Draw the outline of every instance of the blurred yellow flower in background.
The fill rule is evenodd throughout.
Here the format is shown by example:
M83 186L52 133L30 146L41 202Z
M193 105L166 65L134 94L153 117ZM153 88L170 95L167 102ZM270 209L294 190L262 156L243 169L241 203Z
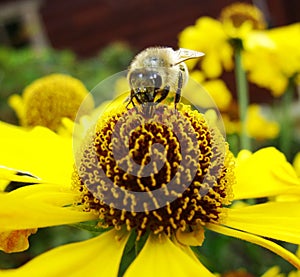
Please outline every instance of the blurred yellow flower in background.
M250 31L264 29L266 25L263 15L255 6L245 3L235 3L226 7L221 11L220 20L205 16L199 18L194 25L186 27L179 35L178 40L179 47L192 49L204 52L205 56L201 60L201 65L200 67L208 78L218 78L222 74L223 70L229 71L234 68L234 64L233 59L234 51L232 43L234 39L243 39ZM190 69L195 68L197 61L186 61Z
M73 77L64 74L60 74L51 74L36 80L26 87L23 92L22 96L15 94L10 97L9 102L11 106L15 111L19 119L21 125L27 127L40 126L44 126L56 131L60 127L62 118L66 117L72 120L75 120L76 115L83 100L87 97L89 92L81 81ZM93 102L91 98L89 108L93 108ZM86 110L88 113L89 109Z
M247 128L249 136L258 140L273 139L277 137L279 133L279 124L275 121L269 120L265 117L263 115L261 106L260 106L256 104L253 104L248 107L247 120Z
M205 74L199 70L195 70L191 72L190 77L191 78L200 84L212 98L220 111L226 111L229 107L231 103L232 99L232 95L225 83L222 79L205 79ZM188 96L189 100L195 105L203 106L203 99L197 95L194 91L187 89L186 90L186 96Z
M227 111L230 106L232 99L232 95L225 83L222 79L213 79L203 82L203 86L209 93L215 102L220 111Z
M178 43L179 47L189 48L204 52L205 56L197 64L195 60L190 63L190 76L200 83L210 94L221 112L226 129L226 133L232 137L231 144L236 154L240 148L252 150L252 147L260 145L263 140L273 140L278 138L279 147L291 161L296 150L292 150L294 123L290 110L293 103L295 87L300 81L300 23L296 23L286 26L269 29L263 14L256 6L246 3L237 2L227 6L221 11L219 19L204 16L199 18L193 26L188 26L179 34ZM252 98L250 94L263 93L247 83L251 82L258 86L269 90L273 96L277 98L284 94L285 98L272 107L275 120L264 117L256 104L249 107ZM225 82L230 81L226 72L234 70L235 80L235 92L231 93ZM189 95L195 104L201 103L201 99L195 95ZM271 106L269 102L265 105Z
M208 78L215 78L219 77L222 73L224 67L227 71L233 69L233 50L228 40L228 36L226 34L220 21L217 20L210 17L205 16L198 19L195 23L195 25L186 27L179 35L178 40L179 47L191 49L203 52L206 54L201 60L201 68ZM190 69L196 66L196 61L186 61Z
M220 16L220 20L223 25L223 27L229 38L234 39L239 39L243 40L247 36L250 31L254 30L258 30L265 29L267 25L263 14L256 6L251 4L239 2L236 2L227 6L221 10Z
M244 43L243 64L248 74L248 77L250 81L262 87L269 89L274 97L278 97L282 95L287 88L290 79L293 79L295 83L298 80L300 71L300 23L296 23L288 26L280 27L262 31L257 31L253 32L245 39Z

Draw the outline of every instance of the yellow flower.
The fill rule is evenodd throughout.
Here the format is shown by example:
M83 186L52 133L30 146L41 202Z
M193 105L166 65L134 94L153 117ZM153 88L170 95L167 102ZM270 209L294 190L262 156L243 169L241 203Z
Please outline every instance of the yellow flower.
M204 88L207 90L212 97L220 111L226 111L229 107L231 103L232 99L232 95L228 88L223 80L219 79L214 79L212 80L208 80L203 83Z
M230 71L233 67L233 62L232 58L233 54L233 50L228 40L228 37L225 32L222 25L218 20L208 17L201 17L196 21L195 25L186 27L179 35L179 47L191 49L203 52L206 54L201 60L201 68L209 78L217 78L222 74L223 68ZM187 62L190 68L195 66L195 60L193 61Z
M232 4L225 7L221 12L220 16L220 20L223 24L225 32L227 33L229 37L234 38L242 39L252 30L260 30L266 28L266 24L263 13L255 6L247 3L236 2Z
M40 276L42 271L47 276L94 274L104 276L117 276L125 247L128 251L138 245L136 254L128 267L124 269L124 276L138 276L142 274L149 276L213 276L199 261L189 246L200 246L203 242L205 229L245 240L268 248L300 268L300 262L296 256L265 237L300 244L300 228L298 219L299 203L273 202L243 207L232 208L228 206L232 200L272 196L293 192L300 195L299 179L283 155L273 148L267 148L254 153L244 152L239 155L236 168L234 159L218 130L208 124L204 116L197 111L192 111L187 105L179 104L177 110L160 105L156 106L155 114L149 117L138 109L111 109L100 118L77 150L74 167L71 138L60 136L42 127L37 127L29 131L20 130L6 124L0 123L1 134L0 152L1 178L12 181L35 183L0 195L0 232L8 232L95 220L94 232L98 230L99 235L91 239L58 247L35 258L17 269L0 271L3 276ZM26 176L15 175L16 172L27 172Z
M247 120L247 129L249 136L250 136L258 140L272 139L277 137L277 136L279 132L279 126L277 122L275 121L271 121L265 118L262 114L261 108L258 104L253 104L248 107Z
M234 48L231 42L235 39L243 39L253 29L257 30L264 29L266 25L263 15L257 7L246 3L235 3L226 7L221 11L220 20L205 16L199 18L194 25L186 27L178 36L178 43L179 47L191 49L204 52L205 56L201 59L200 66L208 78L219 78L223 71L223 67L227 71L233 70L233 60ZM189 69L195 68L198 61L192 60L187 62Z
M15 94L10 97L9 102L19 118L21 125L26 127L39 126L37 125L44 126L56 131L61 124L61 120L65 117L74 120L78 110L82 102L89 93L81 81L68 75L60 74L51 74L49 75L38 79L33 82L24 89L22 96ZM90 98L89 108L93 109L93 102Z
M245 50L243 58L244 66L248 73L249 80L258 85L270 90L275 97L281 96L285 91L288 85L289 79L299 77L300 69L300 52L299 48L300 40L300 22L287 26L275 28L269 30L252 32L252 33L248 35L244 42L244 46Z

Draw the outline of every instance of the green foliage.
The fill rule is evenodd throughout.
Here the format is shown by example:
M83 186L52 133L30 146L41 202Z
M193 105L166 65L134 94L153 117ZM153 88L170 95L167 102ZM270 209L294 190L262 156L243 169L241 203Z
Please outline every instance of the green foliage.
M68 50L57 50L49 48L41 51L37 51L33 49L26 48L17 50L0 46L0 120L15 123L16 119L13 112L9 107L7 103L8 97L15 93L21 94L24 88L36 79L51 73L63 73L68 74L81 80L90 91L95 86L101 81L111 75L126 69L133 56L133 52L126 44L120 43L114 43L101 50L98 54L91 58L85 59L80 59L72 52Z
M204 265L213 272L223 273L242 269L256 276L260 276L273 266L280 266L282 272L287 273L294 270L293 266L272 252L259 246L234 238L224 236L207 230L205 234L206 238L201 247L191 247ZM291 244L277 241L276 243L293 252L296 250L296 246Z

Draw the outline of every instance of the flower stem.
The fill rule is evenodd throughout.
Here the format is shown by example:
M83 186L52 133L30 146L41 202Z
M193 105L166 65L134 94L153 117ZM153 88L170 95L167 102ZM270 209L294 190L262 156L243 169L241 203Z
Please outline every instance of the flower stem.
M249 98L248 85L246 76L246 72L244 70L242 65L242 61L241 57L242 47L235 47L235 73L237 89L237 95L239 107L239 113L241 125L240 140L240 148L242 149L246 149L251 151L251 142L250 138L247 133L247 113L249 102Z
M293 122L291 113L291 109L293 100L294 85L292 80L290 80L286 90L282 97L281 114L280 121L281 129L279 139L279 145L280 149L286 156L289 161L291 159L292 141Z

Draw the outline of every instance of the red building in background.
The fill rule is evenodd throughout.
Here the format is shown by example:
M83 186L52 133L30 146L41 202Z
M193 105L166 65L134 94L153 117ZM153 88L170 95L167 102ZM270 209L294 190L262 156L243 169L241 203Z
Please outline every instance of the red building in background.
M10 45L16 47L20 47L30 44L34 47L41 47L49 45L57 49L70 49L80 56L88 57L93 55L110 43L116 41L124 41L134 48L139 50L151 45L166 45L177 48L177 34L187 26L194 24L196 19L205 15L217 17L224 6L237 1L227 0L212 0L208 1L192 0L63 0L0 0L0 44ZM262 9L266 16L270 26L280 26L299 21L300 0L257 0L255 1L242 1L255 4Z

